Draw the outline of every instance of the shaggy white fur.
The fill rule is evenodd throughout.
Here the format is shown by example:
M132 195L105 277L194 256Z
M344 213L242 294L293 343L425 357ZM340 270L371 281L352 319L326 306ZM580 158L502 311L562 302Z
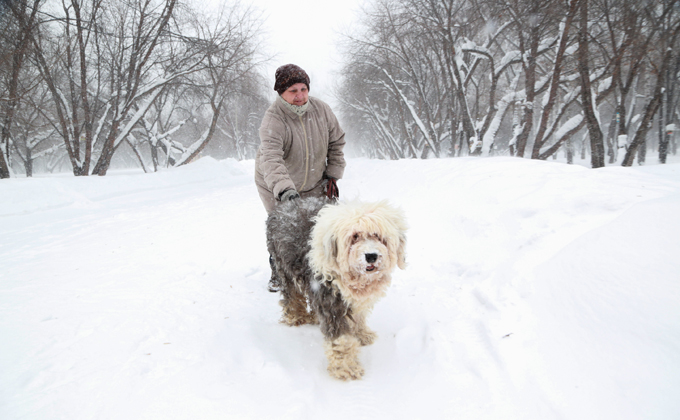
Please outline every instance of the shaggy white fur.
M407 226L401 210L390 206L386 201L372 203L348 202L322 208L316 217L310 238L309 264L317 281L338 291L351 310L351 332L326 342L326 353L328 360L328 373L341 380L358 379L363 376L364 370L358 359L358 347L372 344L378 335L368 328L365 321L377 300L384 296L391 281L391 274L395 267L406 269L405 252Z
M325 342L325 352L328 362L328 371L330 375L338 379L344 380L353 379L360 379L364 373L364 369L361 365L358 359L360 343L357 338L350 335L342 335L336 339Z
M382 296L390 280L390 274L396 266L402 269L406 269L405 252L407 226L402 211L389 205L386 201L368 203L360 202L347 202L332 206L326 206L318 213L310 240L311 250L308 257L314 274L323 281L334 283L342 293L344 299L360 306L369 305ZM375 262L368 262L366 256L375 253L376 258Z

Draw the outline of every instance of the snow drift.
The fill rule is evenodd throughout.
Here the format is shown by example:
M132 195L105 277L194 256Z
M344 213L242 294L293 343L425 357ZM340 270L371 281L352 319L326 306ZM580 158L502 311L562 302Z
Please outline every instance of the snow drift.
M391 289L368 320L379 335L377 342L361 351L366 374L362 381L343 383L326 375L321 332L313 326L290 328L279 324L278 296L265 291L269 273L264 234L265 214L252 181L253 162L219 161L206 158L191 165L154 174L119 172L103 178L58 177L2 180L0 188L0 419L311 419L315 418L426 419L676 419L680 414L680 252L680 165L594 169L511 158L380 161L352 159L340 184L341 197L389 201L405 210L409 225L408 270L396 272Z

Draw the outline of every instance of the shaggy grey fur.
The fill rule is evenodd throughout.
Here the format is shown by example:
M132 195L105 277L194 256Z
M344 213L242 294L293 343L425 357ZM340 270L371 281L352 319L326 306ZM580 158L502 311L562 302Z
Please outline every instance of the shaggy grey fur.
M318 322L326 339L332 340L350 331L351 310L342 298L340 292L330 285L315 281L307 259L310 248L309 241L314 222L314 218L324 205L332 205L330 200L325 198L308 198L293 200L279 204L269 216L266 223L267 242L268 250L274 259L277 275L281 283L282 298L280 303L284 311L284 322L294 325ZM308 311L307 302L312 310Z

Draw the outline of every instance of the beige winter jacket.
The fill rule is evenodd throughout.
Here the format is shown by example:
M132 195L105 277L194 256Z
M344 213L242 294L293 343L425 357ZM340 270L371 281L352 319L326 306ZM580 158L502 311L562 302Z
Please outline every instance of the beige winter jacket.
M263 189L271 193L275 199L285 190L293 188L301 194L313 190L322 183L324 174L337 179L342 177L345 166L343 151L345 135L330 107L325 102L309 96L307 112L300 117L287 108L278 97L265 113L259 132L261 142L256 156L255 169L255 181L261 193Z

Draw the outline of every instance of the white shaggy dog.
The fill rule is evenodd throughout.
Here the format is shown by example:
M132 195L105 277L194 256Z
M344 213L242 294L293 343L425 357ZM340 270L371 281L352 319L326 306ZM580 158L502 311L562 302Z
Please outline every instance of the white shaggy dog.
M268 249L274 258L277 276L281 282L283 315L282 322L292 326L318 322L324 335L329 374L342 380L362 378L364 371L358 359L359 346L372 344L377 335L366 326L366 318L376 301L384 295L391 282L391 273L395 267L405 268L406 225L402 212L383 201L375 203L350 202L334 205L320 199L304 199L282 204L271 214L267 222Z

